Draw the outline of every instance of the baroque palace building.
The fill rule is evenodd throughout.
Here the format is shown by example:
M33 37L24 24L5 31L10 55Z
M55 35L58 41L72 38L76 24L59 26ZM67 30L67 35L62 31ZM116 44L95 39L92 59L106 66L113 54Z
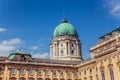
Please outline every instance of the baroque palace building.
M90 48L91 58L87 60L85 60L82 58L81 43L79 39L78 34L75 28L69 23L68 23L66 19L63 19L61 23L55 28L53 35L52 40L50 44L50 59L46 59L32 58L32 56L21 51L13 53L12 53L7 57L0 56L0 80L120 80L120 28L117 28L117 29L110 32L111 33L106 34L99 38L98 43L94 46Z

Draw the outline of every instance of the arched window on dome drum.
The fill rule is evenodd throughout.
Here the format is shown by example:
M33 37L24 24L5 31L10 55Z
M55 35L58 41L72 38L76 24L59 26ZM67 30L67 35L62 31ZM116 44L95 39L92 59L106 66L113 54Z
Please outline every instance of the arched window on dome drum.
M71 50L71 55L74 55L74 50Z
M113 80L114 80L114 73L112 68L109 69L110 73L110 79Z
M64 51L62 49L60 52L61 57L62 56L64 55Z
M105 80L105 74L103 70L101 70L101 74L102 80Z

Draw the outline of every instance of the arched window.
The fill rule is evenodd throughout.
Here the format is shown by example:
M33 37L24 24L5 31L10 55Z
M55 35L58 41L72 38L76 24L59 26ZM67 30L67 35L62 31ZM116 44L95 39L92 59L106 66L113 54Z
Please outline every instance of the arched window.
M110 68L110 79L113 80L114 80L114 73L112 68Z
M74 55L74 50L71 50L71 55Z
M20 72L21 75L24 75L25 74L25 70L23 69L21 69Z
M98 72L98 69L96 65L96 72Z
M92 73L92 69L90 67L90 75Z
M30 69L32 70L29 70L29 74L32 75L34 74L34 70Z
M62 56L64 55L64 51L62 49L60 52L61 57Z
M62 70L60 73L60 76L63 76L64 74Z
M86 75L86 70L84 70L84 75Z
M57 75L56 71L53 71L53 76L56 76Z
M16 69L12 68L11 70L11 74L16 74Z
M38 74L41 75L42 75L42 71L40 70L38 70Z
M102 69L101 74L102 80L105 80L105 74L103 70Z

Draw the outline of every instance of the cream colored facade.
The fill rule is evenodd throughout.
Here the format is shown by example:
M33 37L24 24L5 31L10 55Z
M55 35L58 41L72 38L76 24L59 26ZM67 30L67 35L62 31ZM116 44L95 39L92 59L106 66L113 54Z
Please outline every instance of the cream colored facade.
M0 80L120 80L120 28L117 28L117 29L99 38L99 42L95 46L91 47L90 51L91 55L91 58L87 60L83 60L82 58L81 49L81 44L78 38L71 36L62 36L53 39L50 45L50 50L51 56L50 54L51 59L33 59L30 54L25 54L18 52L14 53L9 55L9 57L0 57ZM69 54L72 49L76 50L74 55L71 55ZM61 54L59 54L61 50L64 50L64 53L61 57ZM53 53L54 50L54 54L51 53Z
M78 61L82 61L81 46L80 40L76 37L66 35L64 36L57 37L53 39L50 45L50 58L56 60L65 60Z

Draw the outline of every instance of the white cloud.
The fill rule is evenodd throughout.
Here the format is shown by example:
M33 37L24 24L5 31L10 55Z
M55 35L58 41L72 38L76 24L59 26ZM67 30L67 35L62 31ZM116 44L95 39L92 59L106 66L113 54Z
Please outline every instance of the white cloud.
M116 18L120 18L120 0L106 0L106 6L109 10L110 14L113 14L111 15L118 17Z
M7 30L4 28L0 27L0 32L5 32Z
M35 50L39 49L39 47L37 46L33 46L28 49Z
M46 53L37 53L32 55L33 58L48 58L49 57L49 53L45 52Z
M12 39L1 41L0 44L0 56L8 56L12 51L17 50L19 44L20 45L22 42L22 40L18 38L14 38L16 39Z

